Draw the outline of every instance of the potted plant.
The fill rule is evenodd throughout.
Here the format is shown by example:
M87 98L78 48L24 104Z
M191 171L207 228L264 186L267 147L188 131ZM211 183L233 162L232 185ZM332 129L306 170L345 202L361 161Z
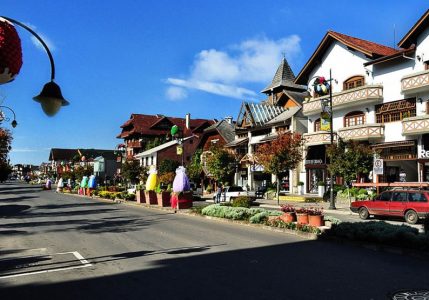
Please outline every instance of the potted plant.
M285 222L295 222L296 220L296 212L295 214L296 208L289 204L286 205L282 205L280 209L280 210L285 213L279 217L279 218Z
M297 224L308 224L309 222L309 217L307 209L303 207L296 209Z
M319 197L323 197L323 196L325 192L325 183L323 181L319 181L318 184L318 195Z
M304 182L300 181L298 183L298 193L299 195L303 195L304 193Z
M139 183L136 187L136 202L140 204L146 202L145 196L144 189Z
M307 209L309 225L318 227L323 226L324 226L324 221L323 210L319 208L312 208L314 207Z

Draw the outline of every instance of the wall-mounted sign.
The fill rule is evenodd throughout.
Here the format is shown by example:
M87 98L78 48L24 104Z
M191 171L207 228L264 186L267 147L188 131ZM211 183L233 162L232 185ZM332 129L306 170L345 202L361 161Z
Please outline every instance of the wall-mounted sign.
M305 164L308 165L313 165L324 164L323 160L321 159L313 159L309 160L305 160Z
M421 149L418 153L418 158L422 158L429 159L429 151L424 150L426 149Z
M180 145L176 147L176 151L177 155L182 155L183 153L183 147Z

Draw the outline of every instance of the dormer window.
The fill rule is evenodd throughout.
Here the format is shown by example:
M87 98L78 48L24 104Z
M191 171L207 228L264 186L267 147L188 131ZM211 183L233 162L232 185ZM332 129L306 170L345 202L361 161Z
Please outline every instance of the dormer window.
M347 90L359 87L365 85L364 76L354 76L344 81L343 86L343 90Z

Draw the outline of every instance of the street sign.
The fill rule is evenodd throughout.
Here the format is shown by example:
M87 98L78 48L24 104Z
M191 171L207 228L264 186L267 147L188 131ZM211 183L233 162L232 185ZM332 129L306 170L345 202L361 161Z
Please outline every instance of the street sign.
M376 175L383 175L383 159L374 159L373 170L373 174Z

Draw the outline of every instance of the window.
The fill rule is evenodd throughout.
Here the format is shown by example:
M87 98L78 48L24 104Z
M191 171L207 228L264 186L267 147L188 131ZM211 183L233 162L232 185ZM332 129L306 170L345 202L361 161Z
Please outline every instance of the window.
M403 202L407 200L407 193L405 192L394 192L393 194L392 201L397 202Z
M386 192L381 194L375 199L378 201L390 201L392 194L391 192Z
M400 121L405 118L412 117L416 116L416 98L406 99L387 103L378 105L375 106L376 116L376 123L387 123L391 122Z
M352 126L365 124L365 115L363 112L359 111L353 111L355 112L351 112L345 115L344 120L344 127L350 127Z
M364 76L353 76L345 81L343 84L343 90L347 90L359 87L364 85Z
M321 129L321 122L320 118L314 121L314 132L320 131Z
M409 196L408 201L411 202L427 202L427 200L424 194L422 193L409 193Z

